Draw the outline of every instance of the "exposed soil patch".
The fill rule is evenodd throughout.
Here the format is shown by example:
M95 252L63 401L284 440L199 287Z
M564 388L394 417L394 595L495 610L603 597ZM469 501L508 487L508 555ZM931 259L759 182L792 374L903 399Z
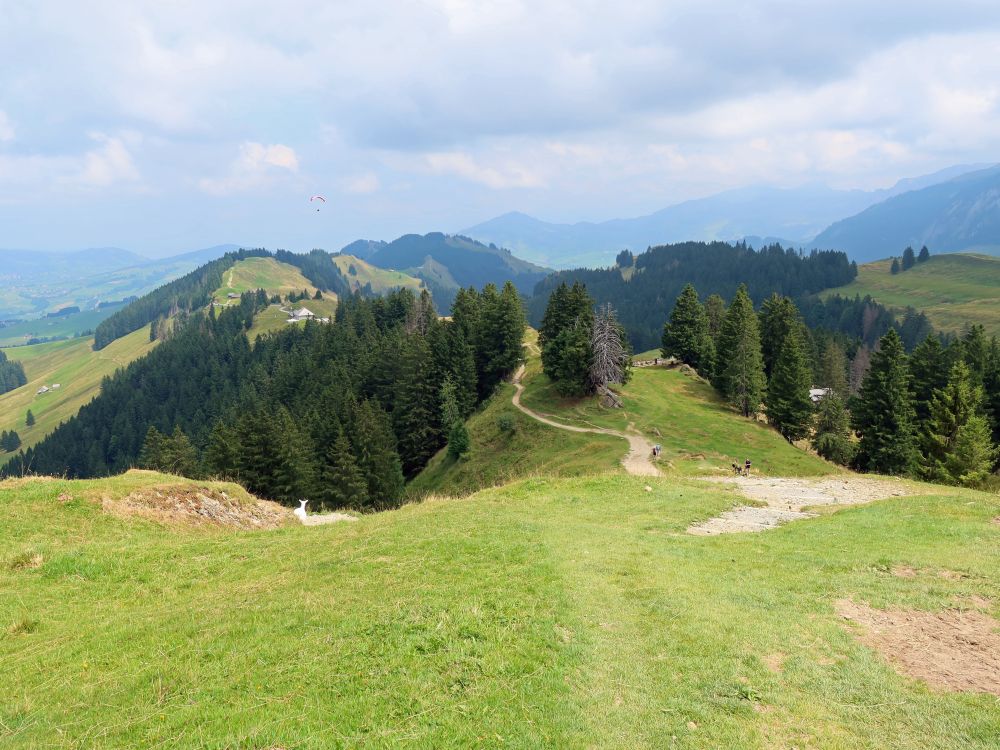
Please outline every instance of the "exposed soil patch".
M763 661L768 670L775 674L779 674L783 671L783 667L786 657L785 653L779 652L774 652L764 657Z
M841 600L836 603L836 611L844 618L861 626L860 641L888 658L903 674L926 681L932 687L951 690L984 692L1000 696L1000 633L996 632L1000 623L982 612L971 610L963 611L950 609L940 612L929 612L909 610L879 610L848 600Z
M915 578L917 574L916 569L911 566L905 565L897 565L892 568L892 574L897 577L904 578Z
M730 476L726 477L706 477L706 481L735 485L748 498L763 503L763 507L739 506L705 522L688 527L688 533L699 535L713 535L736 532L757 532L774 528L786 522L811 517L817 514L804 511L806 507L860 504L883 498L907 494L903 486L893 481L855 476L819 479L777 478L751 478Z
M137 516L163 522L191 525L209 525L245 529L274 529L290 521L292 517L291 511L280 505L248 495L244 498L235 497L222 490L206 486L192 484L142 488L118 500L107 496L102 498L102 508L116 515Z

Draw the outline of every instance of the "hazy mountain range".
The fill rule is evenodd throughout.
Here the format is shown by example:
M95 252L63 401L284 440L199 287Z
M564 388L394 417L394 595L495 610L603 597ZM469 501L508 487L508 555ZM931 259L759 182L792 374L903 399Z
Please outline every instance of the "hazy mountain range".
M152 260L120 248L93 248L63 252L47 252L24 250L0 249L0 320L34 317L69 306L78 306L82 309L92 308L99 303L143 294L239 247L227 244L192 251L165 258Z
M463 230L462 234L509 248L529 260L556 267L608 265L620 249L644 250L647 246L690 240L736 240L745 238L781 240L786 244L810 246L822 236L828 227L902 195L918 193L983 169L983 165L959 165L920 177L901 180L891 188L871 191L833 189L819 184L796 188L748 187L727 191L705 198L687 201L644 216L593 223L562 224L546 222L518 212L512 212ZM901 252L902 248L886 244L871 257L882 257ZM925 206L908 218L915 224L927 219ZM949 249L962 249L960 241L947 243ZM850 250L832 245L824 239L823 247ZM857 260L869 260L867 249L865 255Z

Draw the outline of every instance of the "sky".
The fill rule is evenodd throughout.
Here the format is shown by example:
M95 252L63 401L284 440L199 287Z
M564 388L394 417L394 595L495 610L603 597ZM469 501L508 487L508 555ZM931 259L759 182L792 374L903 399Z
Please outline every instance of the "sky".
M1000 143L1000 4L992 0L777 1L436 0L362 3L333 0L221 1L5 0L0 4L0 247L55 250L116 245L153 257L229 242L295 250L336 249L357 238L391 239L408 232L455 231L514 209L556 222L643 215L676 202L746 185L792 186L821 183L840 188L872 189L958 163L997 162ZM316 193L328 200L318 212L308 199Z

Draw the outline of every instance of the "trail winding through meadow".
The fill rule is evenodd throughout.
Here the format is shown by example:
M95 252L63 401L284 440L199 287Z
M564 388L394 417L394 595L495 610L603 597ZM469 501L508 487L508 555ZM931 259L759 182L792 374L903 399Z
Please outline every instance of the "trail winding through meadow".
M514 374L512 380L515 390L512 400L513 405L529 417L549 426L572 432L608 435L618 437L627 441L629 445L629 453L621 460L626 473L637 476L661 476L659 471L650 460L653 444L637 433L626 433L604 428L587 428L563 424L540 414L521 404L521 396L524 390L522 379L526 366L522 364Z

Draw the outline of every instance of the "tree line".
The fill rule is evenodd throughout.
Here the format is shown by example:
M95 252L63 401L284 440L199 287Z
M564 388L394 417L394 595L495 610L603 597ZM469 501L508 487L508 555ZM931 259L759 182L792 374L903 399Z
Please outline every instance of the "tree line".
M843 338L822 329L810 330L792 298L772 293L756 311L745 286L741 285L728 305L715 294L702 303L695 288L689 283L680 294L662 331L661 350L665 357L675 357L708 378L729 403L744 416L755 418L761 411L789 442L809 438L815 450L827 459L865 471L912 476L950 484L981 485L996 467L1000 437L1000 344L995 337L988 339L982 326L971 326L961 338L949 340L929 334L907 355L902 336L890 326L872 350L859 344L850 358ZM818 388L816 405L809 394L813 384Z
M0 395L27 384L27 377L21 362L9 360L4 352L0 349Z
M812 251L807 254L777 245L771 245L755 250L743 242L732 244L721 242L687 242L653 247L638 255L626 252L619 255L616 266L602 269L579 269L554 273L537 284L528 304L529 320L540 327L550 294L564 282L570 285L577 282L585 286L598 305L610 304L615 307L636 352L656 347L660 338L660 322L668 316L674 301L688 281L705 294L729 295L740 282L746 283L749 296L759 305L772 291L794 298L849 283L857 276L857 267L843 252Z
M195 476L231 478L264 497L290 503L309 497L316 507L388 508L402 501L404 481L417 473L442 446L457 456L469 449L463 421L518 363L525 326L522 301L511 283L499 289L490 284L481 289L462 289L456 296L450 319L438 319L429 294L400 290L381 298L342 297L332 324L309 322L264 336L251 346L246 334L256 313L269 302L264 290L243 294L237 306L191 314L160 346L102 383L101 394L39 444L17 456L3 469L6 474L37 472L81 477L104 476L138 465Z

